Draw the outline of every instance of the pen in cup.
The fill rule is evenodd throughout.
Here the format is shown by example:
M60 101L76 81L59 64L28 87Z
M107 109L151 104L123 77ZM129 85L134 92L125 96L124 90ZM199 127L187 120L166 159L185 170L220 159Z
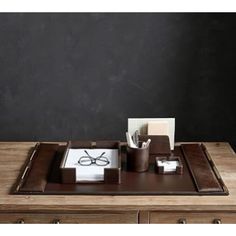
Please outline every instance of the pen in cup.
M140 131L136 130L133 136L134 143L135 143L138 148L139 146L139 139L138 134L139 136L139 132Z
M151 139L148 139L147 142L143 142L141 148L146 148L150 145Z
M148 139L146 143L145 147L148 147L150 145L151 139Z
M132 139L130 134L127 132L126 131L126 136L127 142L129 147L134 148L138 148L134 143Z
M128 146L132 148L140 148L139 145L138 131L137 129L132 137L131 136L129 132L126 132L126 137ZM148 148L150 144L151 140L152 139L148 139L147 142L142 142L141 147L142 148Z

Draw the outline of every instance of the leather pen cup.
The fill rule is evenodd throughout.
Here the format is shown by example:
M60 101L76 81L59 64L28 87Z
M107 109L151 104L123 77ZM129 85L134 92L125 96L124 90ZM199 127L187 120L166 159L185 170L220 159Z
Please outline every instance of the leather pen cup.
M149 146L144 148L141 148L142 142L139 142L139 148L134 148L127 146L127 169L128 171L143 172L147 171L149 168Z

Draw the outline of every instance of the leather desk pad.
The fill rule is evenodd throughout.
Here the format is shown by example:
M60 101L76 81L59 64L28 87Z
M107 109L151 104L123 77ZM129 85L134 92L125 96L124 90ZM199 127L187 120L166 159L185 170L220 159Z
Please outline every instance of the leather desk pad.
M155 173L154 164L154 159L156 155L150 155L150 164L149 171L141 173L126 171L126 155L125 150L122 154L121 184L90 183L70 184L61 184L60 168L59 167L66 147L55 144L40 144L30 165L26 174L21 175L13 191L14 194L38 194L47 195L54 194L59 195L63 194L74 195L228 195L227 189L219 175L217 174L213 163L208 159L203 145L195 144L185 144L180 146L176 146L174 150L174 154L180 157L183 164L183 168L184 170L182 175L163 175ZM41 154L49 161L42 161ZM46 167L46 171L39 171L42 167ZM28 163L24 166L27 167Z

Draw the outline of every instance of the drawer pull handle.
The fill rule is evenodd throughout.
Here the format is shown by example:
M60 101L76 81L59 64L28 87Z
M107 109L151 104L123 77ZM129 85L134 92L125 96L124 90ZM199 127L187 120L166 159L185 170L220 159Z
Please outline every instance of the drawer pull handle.
M53 224L60 224L60 220L59 219L55 219L53 222Z
M178 220L178 223L181 224L187 224L187 220L184 218L182 218Z
M16 223L19 224L24 224L25 223L24 219L19 219L19 221L18 219Z
M213 222L213 224L221 224L222 223L221 219L214 219Z

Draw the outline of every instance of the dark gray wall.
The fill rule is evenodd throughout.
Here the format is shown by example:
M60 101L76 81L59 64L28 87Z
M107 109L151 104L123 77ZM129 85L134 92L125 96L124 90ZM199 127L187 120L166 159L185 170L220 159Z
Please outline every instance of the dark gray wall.
M235 148L236 144L235 114L236 44L236 14L0 14L0 140L57 140L80 139L119 139L124 140L128 117L176 117L176 140L229 141Z

